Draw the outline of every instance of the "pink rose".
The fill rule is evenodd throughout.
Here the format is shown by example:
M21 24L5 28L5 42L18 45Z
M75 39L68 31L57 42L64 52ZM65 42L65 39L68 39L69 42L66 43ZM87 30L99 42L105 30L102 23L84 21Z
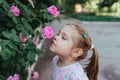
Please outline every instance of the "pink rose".
M20 14L20 10L15 6L13 4L10 8L10 12L15 16L19 16Z
M37 80L39 76L39 73L37 72L33 72L32 77L32 79Z
M46 26L42 31L43 36L45 39L49 39L53 37L54 37L55 34L53 28L50 26Z
M27 38L24 38L21 32L19 35L21 42L26 42L27 40Z
M58 12L56 6L53 5L47 8L47 9L49 13L50 13L55 17L57 17L59 13Z
M14 74L13 78L12 76L10 76L6 79L8 80L19 80L19 75L18 74Z
M14 77L10 76L6 79L9 80L13 80L13 78Z
M40 40L39 37L35 37L33 40L34 45L37 45L38 44Z
M19 75L18 74L14 74L14 77L13 75L14 80L19 80Z

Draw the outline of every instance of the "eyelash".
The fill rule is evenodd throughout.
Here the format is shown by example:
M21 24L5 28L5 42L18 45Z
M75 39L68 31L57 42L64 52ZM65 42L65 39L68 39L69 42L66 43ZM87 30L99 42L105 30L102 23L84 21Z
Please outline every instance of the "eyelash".
M66 38L62 36L62 39L66 40Z
M59 33L56 35L59 36Z
M62 36L63 41L64 40L68 40L66 38ZM56 35L59 36L59 33Z

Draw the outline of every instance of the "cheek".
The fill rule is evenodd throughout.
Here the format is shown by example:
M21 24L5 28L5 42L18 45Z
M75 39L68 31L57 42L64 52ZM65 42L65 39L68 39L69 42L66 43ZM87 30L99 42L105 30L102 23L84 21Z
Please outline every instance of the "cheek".
M66 43L62 44L60 48L57 49L61 51L61 52L68 53L71 51L72 47L73 46L69 43Z
M49 47L51 48L49 48L51 52L56 53L60 52L61 51L61 47L59 45L53 46L55 45L51 46Z
M72 44L67 42L68 43L61 43L59 42L56 46L52 46L50 47L50 51L54 52L53 53L61 54L65 53L63 54L69 53L70 53L70 52L72 49Z

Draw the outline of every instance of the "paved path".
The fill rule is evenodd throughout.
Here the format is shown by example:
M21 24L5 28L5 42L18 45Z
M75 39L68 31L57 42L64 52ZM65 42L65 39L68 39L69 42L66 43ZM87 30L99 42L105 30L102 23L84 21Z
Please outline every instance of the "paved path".
M88 33L90 33L93 43L98 50L99 54L99 65L100 69L99 73L98 80L120 80L120 22L92 22L80 21L72 18L68 18L63 16L62 15L60 23L58 20L53 21L52 26L54 26L55 32L57 33L60 28L64 25L70 23L75 23L83 26L87 29ZM36 66L35 70L39 71L40 73L41 80L50 80L48 76L49 76L50 70L50 62L53 56L53 54L49 51L48 47L49 47L49 43L50 42L46 41L45 42L44 48L45 48L47 52L45 53L47 54L43 59L39 59ZM46 45L47 43L48 45Z

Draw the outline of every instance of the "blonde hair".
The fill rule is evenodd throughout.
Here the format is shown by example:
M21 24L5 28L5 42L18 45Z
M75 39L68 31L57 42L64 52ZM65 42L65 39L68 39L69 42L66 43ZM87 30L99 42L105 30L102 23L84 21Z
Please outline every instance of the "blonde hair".
M84 59L87 55L88 51L88 49L89 51L92 46L92 42L90 36L85 30L84 28L78 25L74 24L66 24L68 25L76 27L75 28L78 32L80 36L77 40L76 46L82 49L83 51L83 55L79 56L78 59L79 60ZM91 57L90 57L88 61L89 61L89 62L84 69L89 79L90 80L97 80L98 72L99 68L98 63L98 53L96 49L97 48L92 48L93 53ZM84 38L84 34L86 34L85 36Z

